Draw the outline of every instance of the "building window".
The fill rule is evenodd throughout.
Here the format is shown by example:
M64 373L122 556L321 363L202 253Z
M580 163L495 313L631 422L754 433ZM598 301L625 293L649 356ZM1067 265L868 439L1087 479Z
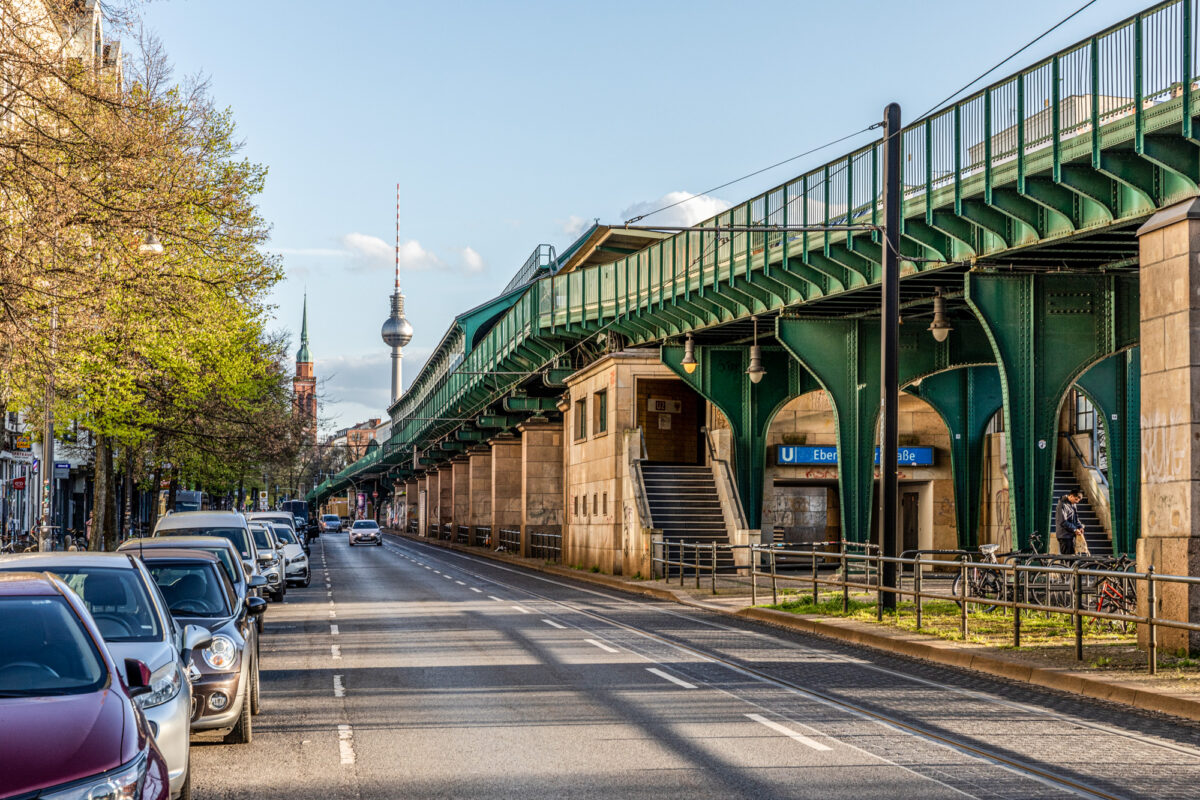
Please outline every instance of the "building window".
M587 435L587 417L586 419L587 408L586 397L580 399L575 402L575 432L574 437L576 441L586 439Z
M579 517L579 496L573 496L574 517Z
M1075 392L1075 419L1074 424L1076 433L1088 433L1092 432L1095 426L1095 411L1093 406L1087 398L1080 392Z
M599 512L599 507L598 502L599 504L598 494L593 493L593 515L597 515Z
M594 415L593 424L593 434L601 434L607 432L607 417L608 413L607 402L607 390L602 390L594 394L593 411Z
M604 492L602 498L602 512L606 517L608 513L607 492Z

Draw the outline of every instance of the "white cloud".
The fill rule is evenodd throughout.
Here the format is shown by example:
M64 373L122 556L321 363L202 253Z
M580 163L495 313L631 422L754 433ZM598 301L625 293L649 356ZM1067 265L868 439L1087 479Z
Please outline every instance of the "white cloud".
M696 195L682 191L673 191L655 200L635 203L621 211L620 217L624 220L648 214L661 208L670 207L647 218L640 224L672 226L691 226L709 218L729 208L731 204L718 198L708 195Z
M585 231L589 224L589 220L576 215L571 215L564 221L560 221L559 224L563 233L571 237L577 237Z
M462 266L465 272L472 273L478 273L483 271L485 267L484 261L481 255L475 250L469 246L461 249Z
M380 351L362 356L338 356L316 359L315 372L320 383L320 416L330 418L335 427L343 427L361 422L368 416L386 417L386 409L390 402L390 386L391 364L390 354L380 341ZM406 388L418 374L429 354L430 349L426 347L405 347L403 367L404 383ZM353 416L362 414L362 408L371 409L362 419Z

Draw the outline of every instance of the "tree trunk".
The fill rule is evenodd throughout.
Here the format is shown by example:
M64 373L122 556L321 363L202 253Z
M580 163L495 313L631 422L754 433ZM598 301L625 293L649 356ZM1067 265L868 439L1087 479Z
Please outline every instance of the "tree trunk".
M95 439L95 466L92 547L99 550L114 550L117 544L116 508L113 475L113 461L111 443L107 436L97 435Z
M168 499L167 508L169 512L173 512L176 507L179 478L179 471L178 467L172 467L171 479L168 491Z
M156 463L152 479L152 488L149 529L152 533L157 524L159 513L159 498L161 490L160 486L162 471L161 464Z

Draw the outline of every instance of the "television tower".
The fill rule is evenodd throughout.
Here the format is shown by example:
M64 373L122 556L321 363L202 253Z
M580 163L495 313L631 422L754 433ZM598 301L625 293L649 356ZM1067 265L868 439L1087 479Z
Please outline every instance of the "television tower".
M383 340L391 349L392 368L391 377L391 403L394 404L400 397L402 390L402 348L412 340L413 328L404 315L404 297L400 287L400 185L397 184L395 264L395 278L394 291L391 297L391 314L380 329Z

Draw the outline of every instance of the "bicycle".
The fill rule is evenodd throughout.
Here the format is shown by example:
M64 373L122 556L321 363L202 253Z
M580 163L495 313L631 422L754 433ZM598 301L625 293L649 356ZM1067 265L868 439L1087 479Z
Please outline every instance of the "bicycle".
M1096 611L1103 613L1117 614L1135 617L1137 602L1135 581L1129 578L1115 578L1106 576L1099 579L1094 588L1096 596ZM1131 620L1103 620L1113 629L1119 628L1123 632L1128 632ZM1122 555L1112 566L1114 571L1125 571L1133 562L1126 556Z
M967 571L968 582L966 596L968 600L1002 600L1006 598L1005 582L997 569L982 568L977 566L971 566ZM1001 546L997 544L986 544L978 547L983 559L975 564L998 564L999 560L996 554ZM952 591L957 603L961 607L963 573L960 571L953 582ZM996 611L998 604L978 603L985 612Z

